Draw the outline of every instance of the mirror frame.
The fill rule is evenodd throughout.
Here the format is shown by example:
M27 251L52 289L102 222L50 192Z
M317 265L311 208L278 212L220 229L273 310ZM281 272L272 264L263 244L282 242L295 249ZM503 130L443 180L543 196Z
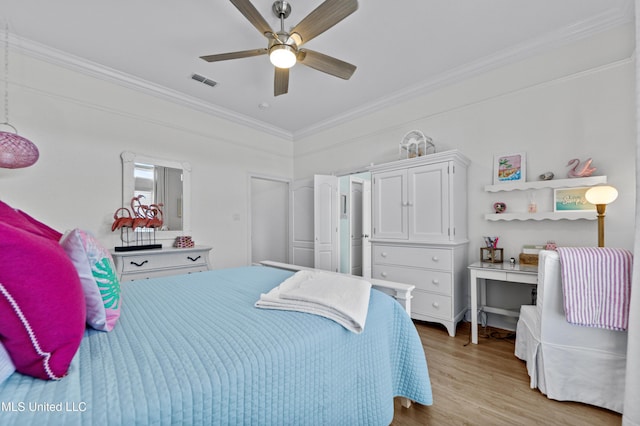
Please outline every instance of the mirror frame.
M176 237L187 235L191 235L191 166L189 162L172 161L134 153L127 151L121 152L122 166L122 207L130 208L131 198L133 197L135 184L134 177L134 163L138 162L182 170L183 174L183 191L182 216L183 222L182 230L173 230L166 231L158 230L156 236L157 240L175 240Z

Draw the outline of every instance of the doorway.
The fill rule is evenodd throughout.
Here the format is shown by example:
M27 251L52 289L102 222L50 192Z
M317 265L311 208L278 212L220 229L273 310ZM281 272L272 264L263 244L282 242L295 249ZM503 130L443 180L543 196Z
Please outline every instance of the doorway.
M250 179L250 227L249 231L250 245L250 263L255 263L266 260L288 263L289 259L288 247L289 201L289 180L252 175Z

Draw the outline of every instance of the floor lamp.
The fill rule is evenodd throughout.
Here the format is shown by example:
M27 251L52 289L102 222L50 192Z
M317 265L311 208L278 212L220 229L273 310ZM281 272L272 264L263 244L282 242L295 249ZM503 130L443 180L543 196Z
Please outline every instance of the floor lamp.
M615 201L618 195L618 191L612 186L596 186L591 188L585 193L585 197L588 202L596 206L598 225L598 247L604 247L604 222L606 205Z

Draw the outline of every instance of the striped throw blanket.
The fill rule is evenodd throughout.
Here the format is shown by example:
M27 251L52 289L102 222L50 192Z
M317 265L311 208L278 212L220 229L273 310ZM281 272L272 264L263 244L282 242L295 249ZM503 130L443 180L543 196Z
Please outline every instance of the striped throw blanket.
M563 287L565 313L568 322L579 325L617 330L626 330L628 325L633 255L630 251L624 249L587 247L559 247L557 250L559 254Z

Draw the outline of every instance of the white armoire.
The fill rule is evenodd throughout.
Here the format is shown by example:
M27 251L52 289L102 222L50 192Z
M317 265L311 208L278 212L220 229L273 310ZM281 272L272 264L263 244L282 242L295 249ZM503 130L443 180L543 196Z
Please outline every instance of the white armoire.
M457 322L463 319L466 308L466 291L468 280L467 265L467 168L470 161L457 150L454 150L377 165L370 168L372 175L372 278L416 285L412 302L411 316L415 319L444 324L450 336L454 336Z

